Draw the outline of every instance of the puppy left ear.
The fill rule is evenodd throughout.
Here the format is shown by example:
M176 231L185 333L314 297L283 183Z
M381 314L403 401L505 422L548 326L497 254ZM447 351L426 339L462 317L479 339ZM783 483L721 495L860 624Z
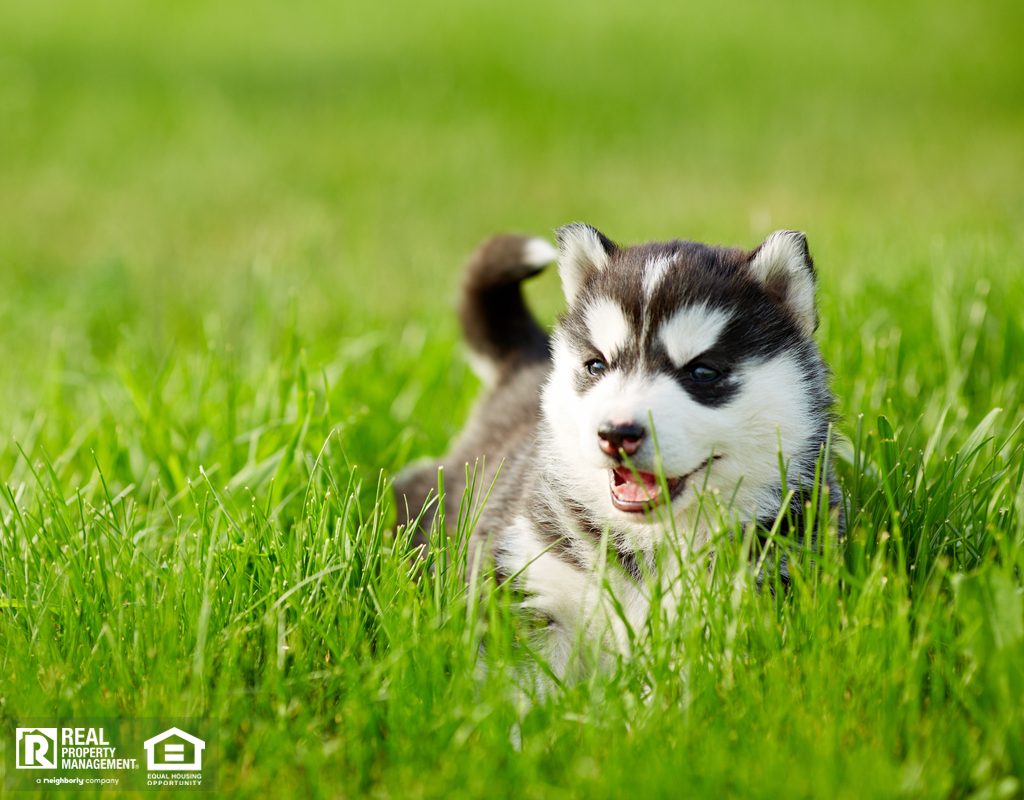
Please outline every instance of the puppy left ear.
M813 335L818 323L815 301L816 289L816 278L805 235L796 231L775 231L750 255L749 266L750 272L764 287L769 295L793 315L806 335Z
M569 305L573 305L587 282L597 273L608 267L611 257L617 250L616 245L592 226L581 223L573 223L557 229L555 233L559 248L558 262L564 293Z

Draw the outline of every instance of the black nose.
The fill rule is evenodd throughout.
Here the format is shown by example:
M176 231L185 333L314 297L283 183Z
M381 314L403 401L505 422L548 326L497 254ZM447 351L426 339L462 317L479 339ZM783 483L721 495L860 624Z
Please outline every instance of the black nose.
M633 424L618 424L604 423L598 428L599 446L602 451L609 455L618 455L621 450L627 455L633 455L640 447L645 431L643 427Z

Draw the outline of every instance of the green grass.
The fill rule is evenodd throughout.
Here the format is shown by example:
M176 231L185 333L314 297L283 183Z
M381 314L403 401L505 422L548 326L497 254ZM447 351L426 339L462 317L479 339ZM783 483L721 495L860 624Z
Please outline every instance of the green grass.
M507 10L487 2L352 4L49 2L5 4L0 17L0 716L211 716L220 732L221 790L229 796L394 797L1021 797L1024 774L1024 410L1024 148L1024 20L1011 2L591 4L528 2ZM443 452L479 389L462 361L452 306L462 260L481 237L506 229L540 233L580 219L621 240L680 237L753 246L775 227L805 229L820 272L821 347L833 367L845 437L838 463L850 506L848 545L802 567L785 602L753 591L741 547L724 540L714 582L696 589L677 626L654 621L632 658L527 709L513 685L521 632L504 595L485 583L482 604L467 604L456 568L420 584L407 575L384 482L412 458ZM553 274L529 289L547 321L562 302Z

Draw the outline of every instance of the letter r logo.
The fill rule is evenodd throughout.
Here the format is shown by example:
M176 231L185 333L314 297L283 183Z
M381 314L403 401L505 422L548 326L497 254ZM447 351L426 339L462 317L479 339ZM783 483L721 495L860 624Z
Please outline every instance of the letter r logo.
M57 769L57 750L58 728L16 728L16 769Z

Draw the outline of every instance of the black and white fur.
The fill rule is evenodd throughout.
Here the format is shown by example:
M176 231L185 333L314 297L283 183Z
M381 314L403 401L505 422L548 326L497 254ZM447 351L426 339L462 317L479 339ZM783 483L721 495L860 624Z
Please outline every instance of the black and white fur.
M466 464L486 463L477 485L489 486L500 465L500 474L471 538L470 553L487 542L499 577L514 576L528 606L544 623L541 646L550 668L561 678L572 675L578 643L589 640L622 652L628 643L623 617L638 631L651 611L644 578L668 549L688 555L707 545L716 520L728 519L769 529L779 519L783 498L794 491L783 529L802 536L802 518L832 421L828 371L813 337L817 325L815 272L803 233L778 230L752 251L679 241L620 247L588 225L572 224L557 230L558 252L541 239L502 235L482 244L468 264L459 315L474 358L492 386L444 461L447 520L455 520L465 487ZM568 307L550 339L524 304L519 284L556 258ZM416 519L437 479L437 462L401 475L395 484L401 524ZM841 496L828 463L823 478L836 514ZM621 569L603 570L603 583L594 577L609 548ZM613 612L606 597L609 582L621 606ZM779 450L787 465L787 486L782 485Z

